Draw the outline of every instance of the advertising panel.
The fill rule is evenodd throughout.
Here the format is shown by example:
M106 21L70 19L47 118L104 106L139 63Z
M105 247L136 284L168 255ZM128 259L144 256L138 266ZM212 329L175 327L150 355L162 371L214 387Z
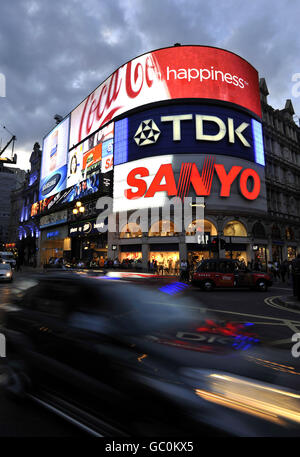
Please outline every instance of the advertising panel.
M104 156L109 143L110 147L110 153L113 154L114 123L111 123L94 134L75 148L69 152L68 161L68 167L67 186L69 187L74 185L87 178L89 174L90 174L101 167L102 155L102 149L104 152Z
M103 175L98 171L96 171L83 181L72 186L56 194L33 204L31 210L32 215L38 215L50 210L59 209L63 205L78 200L101 190L101 195L110 195L112 190L112 172Z
M70 143L70 149L78 144L85 138L116 117L130 110L150 103L168 100L181 99L213 99L237 104L261 117L261 110L258 77L257 71L246 61L235 54L225 50L202 46L181 46L157 50L138 57L120 67L84 100L71 114Z
M159 162L156 157L146 158L122 164L114 167L114 199L113 212L164 206L168 199L176 196L182 199L189 196L205 197L206 206L213 210L222 210L226 204L226 210L234 209L235 211L244 210L247 204L247 212L267 211L266 198L264 167L240 158L220 155L191 154L187 155L161 155Z
M68 155L69 133L69 126L70 118L68 117L53 129L45 138L43 144L40 185L40 191L39 196L41 200L54 194L66 188L67 182L67 165Z
M134 114L115 123L114 165L142 158L168 154L202 154L227 155L255 162L261 165L265 165L261 123L246 113L226 107L203 104L173 105L165 107L159 107Z

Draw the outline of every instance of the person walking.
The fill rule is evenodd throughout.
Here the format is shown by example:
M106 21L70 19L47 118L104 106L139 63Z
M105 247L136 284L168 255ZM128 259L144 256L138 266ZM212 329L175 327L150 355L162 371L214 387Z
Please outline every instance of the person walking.
M279 270L282 282L285 282L285 277L287 273L287 268L285 262L282 262L279 268Z
M180 279L183 281L185 281L187 276L187 263L184 259L182 262L181 260L180 269Z
M297 256L292 262L292 271L293 289L293 295L296 296L300 301L300 254L297 254Z

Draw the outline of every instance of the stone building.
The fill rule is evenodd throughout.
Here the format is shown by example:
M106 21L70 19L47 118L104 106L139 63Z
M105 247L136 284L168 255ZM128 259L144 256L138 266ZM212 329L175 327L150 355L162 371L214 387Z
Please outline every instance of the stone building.
M284 108L280 110L274 108L268 104L267 99L269 92L264 78L261 78L260 84L265 153L266 165L265 169L268 211L267 219L262 222L261 230L268 239L269 256L270 260L292 260L300 250L300 129L294 120L294 110L291 100L287 100Z

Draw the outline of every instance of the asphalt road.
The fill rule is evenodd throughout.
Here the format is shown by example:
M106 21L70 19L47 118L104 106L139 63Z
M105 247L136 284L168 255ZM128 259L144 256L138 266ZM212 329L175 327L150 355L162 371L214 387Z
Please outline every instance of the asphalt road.
M253 325L253 329L259 338L267 339L276 347L290 351L292 346L291 337L296 332L300 332L300 311L284 309L276 304L276 296L292 295L292 288L291 283L285 283L278 282L266 293L244 290L215 290L211 292L204 292L193 286L188 286L183 293L196 299L197 306L204 308L218 319L234 322L244 322ZM1 390L1 381L0 384L0 437L9 436L48 436L60 436L71 437L80 436L81 432L52 413L35 404L29 402L18 404L6 398ZM10 301L11 291L19 281L30 279L30 275L26 273L16 273L15 283L9 284L0 284L0 312L1 305Z

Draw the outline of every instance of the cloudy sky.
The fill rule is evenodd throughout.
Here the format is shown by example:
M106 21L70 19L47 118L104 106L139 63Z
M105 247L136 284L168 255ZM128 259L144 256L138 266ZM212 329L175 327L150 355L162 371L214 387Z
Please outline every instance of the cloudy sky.
M0 72L6 77L6 97L0 97L0 140L3 146L10 136L3 128L3 124L17 136L16 151L18 155L18 166L25 169L29 168L28 160L35 140L42 144L42 138L54 125L53 116L57 113L65 116L82 100L120 65L140 54L156 48L171 46L175 43L209 45L225 48L242 56L256 67L261 77L266 78L270 94L269 103L275 108L283 108L287 98L292 99L295 111L300 117L300 97L293 95L292 75L300 72L300 40L299 30L300 4L298 0L253 0L249 2L241 0L126 0L0 0Z

